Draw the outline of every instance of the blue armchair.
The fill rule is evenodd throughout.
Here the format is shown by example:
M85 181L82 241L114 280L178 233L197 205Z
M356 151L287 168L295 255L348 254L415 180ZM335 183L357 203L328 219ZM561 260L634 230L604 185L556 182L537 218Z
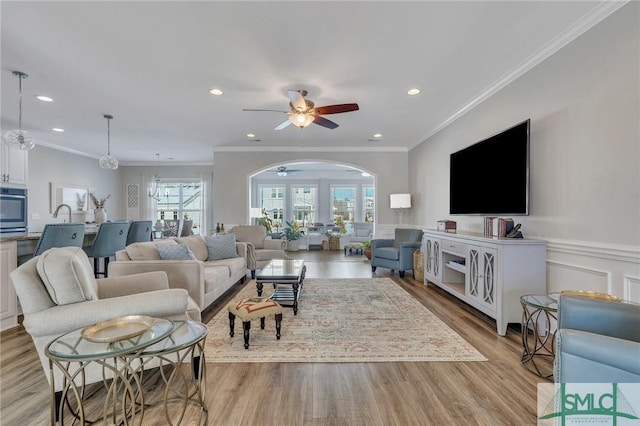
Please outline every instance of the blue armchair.
M393 274L393 270L398 270L400 277L404 277L404 271L413 269L413 254L416 249L420 248L423 232L417 229L407 229L397 228L395 231L395 239L375 239L371 241L372 255L371 260L372 272L375 272L377 267L379 266L391 269Z
M619 383L640 382L640 305L628 302L624 302L581 296L561 294L558 309L558 331L556 335L556 347L554 381L561 383Z

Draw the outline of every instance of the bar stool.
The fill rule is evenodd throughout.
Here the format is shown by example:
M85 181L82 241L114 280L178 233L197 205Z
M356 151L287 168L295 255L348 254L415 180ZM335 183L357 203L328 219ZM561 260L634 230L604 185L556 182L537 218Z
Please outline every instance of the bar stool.
M152 221L135 221L131 222L126 241L127 246L133 243L138 242L147 242L151 240L152 226L153 226Z
M106 279L108 275L108 265L110 257L115 256L115 252L125 248L130 225L130 221L114 221L100 224L98 231L92 246L82 247L89 257L93 257L94 261L94 274L97 279L99 275L103 275ZM99 272L99 259L104 258L104 270Z
M49 249L55 247L66 247L71 246L78 247L82 247L84 238L85 229L85 225L81 223L61 223L59 224L46 224L38 242L35 252L32 254L23 255L18 257L18 265L22 264L33 257L37 256Z

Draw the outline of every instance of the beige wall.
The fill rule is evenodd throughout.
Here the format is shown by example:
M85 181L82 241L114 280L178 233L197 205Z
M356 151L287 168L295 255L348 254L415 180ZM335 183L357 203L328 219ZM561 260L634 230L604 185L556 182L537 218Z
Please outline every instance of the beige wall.
M455 122L411 151L409 157L409 178L411 191L415 196L414 219L418 225L434 229L437 220L447 218L457 221L458 229L482 232L482 218L478 216L450 216L448 211L449 191L449 154L531 117L530 188L530 215L514 217L523 227L524 236L547 239L547 289L551 292L566 289L601 291L640 303L640 3L630 2L608 18ZM484 186L479 176L469 176L469 185L477 185L479 191L500 189L490 185Z
M396 223L397 217L389 207L388 199L391 192L407 192L409 187L407 164L408 160L408 152L308 152L216 152L214 156L214 182L213 187L214 221L229 224L245 223L249 206L249 177L256 172L291 161L330 161L354 166L367 171L375 177L376 185L377 206L376 223L383 224ZM405 221L410 221L410 214L406 214Z
M531 117L530 186L530 216L517 217L515 221L523 223L523 232L529 236L602 242L638 246L640 242L640 112L639 29L638 2L626 6L455 122L410 152L409 160L411 191L416 197L415 224L435 228L436 220L449 218L457 221L460 229L482 231L482 219L477 216L450 216L448 209L449 185L449 154ZM498 191L499 187L481 186L480 176L469 176L469 185L478 185L478 191Z

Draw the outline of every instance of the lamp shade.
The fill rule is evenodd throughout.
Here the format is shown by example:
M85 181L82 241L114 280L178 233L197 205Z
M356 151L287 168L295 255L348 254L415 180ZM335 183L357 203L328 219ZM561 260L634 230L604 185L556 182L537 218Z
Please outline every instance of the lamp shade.
M390 208L394 209L398 209L411 208L411 194L407 193L402 194L390 194Z
M255 218L262 217L262 210L259 208L250 208L250 217Z

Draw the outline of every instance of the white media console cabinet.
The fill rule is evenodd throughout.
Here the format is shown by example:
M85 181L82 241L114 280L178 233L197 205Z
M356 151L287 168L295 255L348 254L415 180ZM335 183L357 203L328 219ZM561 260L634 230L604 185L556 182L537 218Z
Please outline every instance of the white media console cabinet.
M521 296L527 294L546 294L546 241L541 240L486 237L481 234L460 232L454 233L442 232L434 230L424 230L422 250L424 254L424 284L431 282L496 320L497 334L505 336L508 323L520 323L522 318Z

